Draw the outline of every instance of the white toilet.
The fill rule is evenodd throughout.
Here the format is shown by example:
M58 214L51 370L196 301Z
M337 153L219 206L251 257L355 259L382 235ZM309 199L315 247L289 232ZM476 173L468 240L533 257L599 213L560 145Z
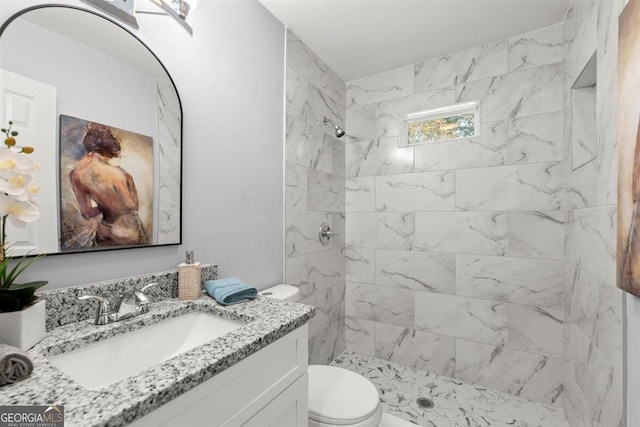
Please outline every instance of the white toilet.
M377 427L382 417L382 409L377 389L370 381L358 374L338 367L319 365L308 366L309 384L309 427ZM260 295L293 301L299 301L300 297L298 288L290 285L278 285L259 292Z

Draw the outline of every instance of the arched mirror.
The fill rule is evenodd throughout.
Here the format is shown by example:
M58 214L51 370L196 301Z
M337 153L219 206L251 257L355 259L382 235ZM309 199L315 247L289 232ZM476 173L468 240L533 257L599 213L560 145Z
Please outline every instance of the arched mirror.
M181 156L182 112L179 96L171 78L158 58L138 39L119 25L95 13L74 7L45 5L24 10L10 18L0 30L0 119L4 128L10 119L18 133L18 144L36 147L33 157L42 165L33 178L40 188L37 198L40 216L35 222L7 226L7 239L12 245L11 255L63 253L171 244L179 244L181 240Z

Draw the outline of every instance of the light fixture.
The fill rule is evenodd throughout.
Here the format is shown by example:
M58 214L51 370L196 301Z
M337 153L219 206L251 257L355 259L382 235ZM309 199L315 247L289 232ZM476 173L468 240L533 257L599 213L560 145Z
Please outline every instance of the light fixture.
M193 31L189 24L186 21L187 16L194 10L197 4L197 0L166 0L168 1L160 0L151 0L151 2L161 8L164 12L175 20L191 35L193 35ZM137 10L138 13L153 13L143 10Z
M169 15L192 36L194 31L186 21L189 14L194 10L197 5L198 0L100 0L81 0L101 10L108 14L137 29L139 28L135 14ZM163 10L161 11L147 9L140 7L140 3L151 3Z

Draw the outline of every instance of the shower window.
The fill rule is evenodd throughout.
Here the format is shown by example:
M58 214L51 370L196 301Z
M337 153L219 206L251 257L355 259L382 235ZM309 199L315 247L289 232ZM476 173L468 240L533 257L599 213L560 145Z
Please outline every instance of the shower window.
M419 144L442 142L479 136L479 108L477 102L471 102L434 109L418 111L409 113L401 114L399 126L401 130L399 142L399 146L411 146Z

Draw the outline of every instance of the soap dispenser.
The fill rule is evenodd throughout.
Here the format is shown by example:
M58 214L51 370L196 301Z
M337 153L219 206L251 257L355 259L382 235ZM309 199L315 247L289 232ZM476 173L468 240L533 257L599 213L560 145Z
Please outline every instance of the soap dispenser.
M178 296L180 300L193 300L197 299L201 296L202 284L200 263L194 261L194 252L190 250L186 252L186 257L185 262L180 264L178 270Z

